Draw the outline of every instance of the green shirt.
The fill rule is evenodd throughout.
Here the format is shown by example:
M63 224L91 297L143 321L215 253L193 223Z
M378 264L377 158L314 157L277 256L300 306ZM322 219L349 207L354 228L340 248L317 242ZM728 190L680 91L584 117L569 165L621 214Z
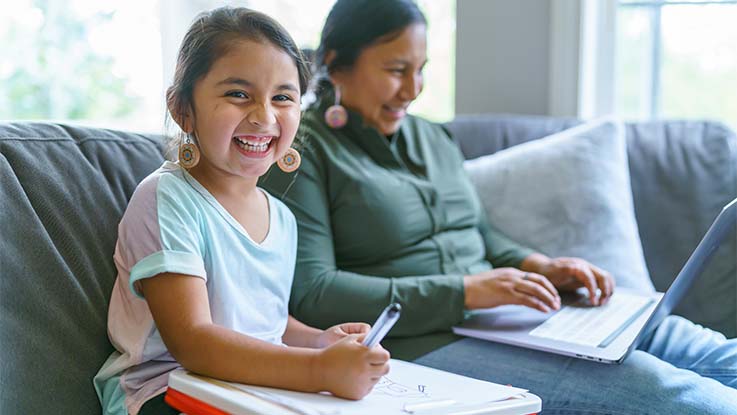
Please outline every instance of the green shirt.
M347 321L373 322L387 304L398 301L403 308L401 317L390 333L392 338L415 337L410 341L388 340L382 343L398 358L414 357L456 339L449 329L462 320L464 313L463 276L488 270L495 266L516 266L533 251L522 247L488 226L478 197L462 166L463 156L442 126L408 115L402 122L399 132L389 139L365 124L357 113L349 112L349 123L341 129L331 129L323 120L324 108L312 108L304 113L299 133L306 141L301 149L302 165L296 173L285 174L274 167L260 184L285 202L297 217L299 238L296 269L290 301L290 311L297 319L314 326L324 328Z

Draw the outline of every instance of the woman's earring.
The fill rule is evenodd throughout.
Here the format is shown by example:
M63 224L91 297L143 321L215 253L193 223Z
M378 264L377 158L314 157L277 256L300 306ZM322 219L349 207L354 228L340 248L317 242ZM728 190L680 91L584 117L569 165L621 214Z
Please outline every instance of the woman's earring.
M186 169L189 169L194 167L198 164L200 156L199 150L196 144L192 143L191 134L187 134L182 142L179 147L179 164Z
M334 88L335 92L335 104L329 107L325 112L324 117L326 122L331 128L336 129L341 128L347 124L348 114L346 110L340 103L341 96L340 87L336 84Z
M287 151L285 155L277 161L277 165L282 171L286 173L290 173L298 169L301 163L301 157L298 151L290 147Z

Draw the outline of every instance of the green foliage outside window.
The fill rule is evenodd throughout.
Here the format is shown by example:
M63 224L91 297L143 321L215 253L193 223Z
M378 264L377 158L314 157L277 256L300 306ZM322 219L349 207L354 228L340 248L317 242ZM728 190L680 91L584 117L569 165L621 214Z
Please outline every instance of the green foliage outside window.
M0 42L3 52L3 61L0 65L0 119L108 119L121 117L133 113L141 98L127 91L127 78L115 75L115 63L111 55L93 50L89 41L93 28L109 21L112 17L112 12L98 12L84 16L76 14L73 8L58 0L34 0L19 4L0 18Z

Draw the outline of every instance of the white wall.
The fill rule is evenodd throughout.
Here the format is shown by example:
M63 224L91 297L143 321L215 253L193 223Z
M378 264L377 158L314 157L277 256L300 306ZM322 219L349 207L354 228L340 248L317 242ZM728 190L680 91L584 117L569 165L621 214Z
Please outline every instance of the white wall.
M456 114L466 114L488 112L501 112L531 114L549 114L550 41L551 7L548 0L458 0L456 15Z

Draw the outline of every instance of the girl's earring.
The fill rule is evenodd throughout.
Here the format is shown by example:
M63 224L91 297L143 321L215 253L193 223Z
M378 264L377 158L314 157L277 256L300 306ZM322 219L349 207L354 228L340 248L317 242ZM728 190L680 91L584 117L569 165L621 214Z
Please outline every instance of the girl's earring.
M298 151L290 147L285 155L277 161L277 165L282 171L286 173L290 173L298 169L301 163L301 157Z
M335 104L329 107L326 111L324 115L325 120L328 126L334 129L341 128L347 124L348 114L345 108L340 104L341 94L340 90L340 86L336 85L334 86L335 93Z
M200 158L200 152L196 144L193 143L191 138L192 136L191 134L187 134L184 139L179 148L179 164L186 169L194 168L198 163Z

